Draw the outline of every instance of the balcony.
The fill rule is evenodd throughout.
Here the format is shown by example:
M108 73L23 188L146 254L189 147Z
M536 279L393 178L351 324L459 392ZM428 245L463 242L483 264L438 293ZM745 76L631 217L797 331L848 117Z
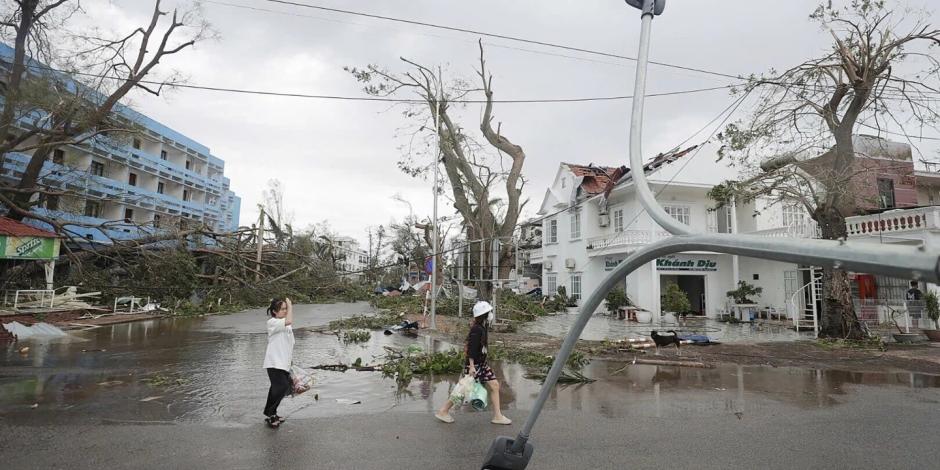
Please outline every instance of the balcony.
M749 235L753 235L774 238L801 238L805 239L820 238L820 232L817 224L813 221L807 221L806 223L768 229L751 232L746 233Z
M918 232L931 231L940 229L940 205L922 208L893 210L878 214L850 217L846 218L847 232L849 237L875 237L911 234Z
M587 241L587 249L591 256L620 252L629 251L636 247L644 245L667 238L671 236L668 232L660 230L625 230L625 231L603 236L589 238Z
M529 264L539 264L543 262L544 256L542 248L537 248L528 250L529 258Z

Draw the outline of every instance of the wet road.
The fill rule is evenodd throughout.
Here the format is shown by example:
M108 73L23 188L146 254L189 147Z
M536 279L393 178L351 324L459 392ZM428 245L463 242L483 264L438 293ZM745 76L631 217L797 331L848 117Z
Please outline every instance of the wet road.
M513 427L490 426L486 413L459 412L456 426L434 422L429 413L442 403L455 376L417 378L403 391L377 373L317 371L318 402L309 394L285 400L280 411L290 419L283 429L271 432L259 423L268 380L260 366L266 343L263 312L256 311L198 319L171 319L128 324L71 333L68 341L33 343L26 357L7 346L0 369L0 461L18 468L199 468L475 468L492 437L517 431L538 392L538 383L524 378L523 369L511 363L495 367L504 388L505 413L517 422ZM538 451L531 468L657 468L691 466L702 468L893 468L932 467L940 454L934 442L940 411L940 377L906 373L872 374L781 368L725 366L707 370L633 365L594 361L584 373L599 380L589 385L557 387L532 437ZM378 332L364 345L344 345L334 336L298 330L294 362L305 365L372 360L387 345L402 347L414 342L437 349L450 347ZM297 327L320 325L339 317L369 311L364 303L297 307ZM361 405L339 405L340 398L361 400Z

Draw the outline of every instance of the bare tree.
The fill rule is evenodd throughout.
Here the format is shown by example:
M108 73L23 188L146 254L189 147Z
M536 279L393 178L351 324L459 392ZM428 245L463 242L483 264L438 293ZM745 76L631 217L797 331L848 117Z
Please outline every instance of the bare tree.
M940 62L936 54L940 41L940 31L925 22L929 16L890 7L882 0L853 0L843 7L836 7L830 2L820 5L809 17L832 35L833 43L830 52L784 71L751 78L739 92L757 94L757 103L750 120L729 125L722 135L723 146L720 153L745 169L748 177L744 182L729 182L714 189L711 194L721 205L735 198L746 201L762 196L802 205L818 224L824 239L841 239L847 236L845 217L857 214L859 202L858 174L868 170L858 163L853 137L861 128L874 130L882 136L889 125L899 128L902 135L908 133L905 127L923 128L937 122L938 115L936 105L940 83ZM842 270L825 269L824 274L824 303L820 336L860 338L864 335L853 308L847 274Z
M80 9L78 1L55 0L15 0L8 6L0 23L0 35L13 38L14 54L4 73L4 103L0 119L0 158L15 152L31 155L26 168L16 185L4 185L0 190L0 200L10 217L17 219L34 218L48 222L30 210L36 201L36 195L53 191L42 179L42 170L54 150L66 145L85 146L113 144L115 140L138 131L131 112L119 103L131 91L136 89L157 95L181 80L176 72L157 78L158 66L168 57L190 48L211 33L196 8L186 12L162 10L160 0L156 0L148 23L126 34L113 37L94 35L69 35L61 26ZM61 224L50 224L58 231L62 232ZM62 44L73 46L71 50L62 50ZM57 58L64 58L57 68Z
M399 162L399 167L408 174L417 175L426 173L427 167L411 165L416 155L438 159L442 163L455 209L468 229L468 240L482 240L482 244L490 244L495 238L504 242L500 251L498 270L479 257L475 258L484 268L484 278L505 277L512 266L511 241L520 212L525 203L520 198L525 181L521 173L526 156L522 147L514 143L501 133L500 124L494 128L492 75L487 72L481 41L478 75L482 88L472 88L463 80L454 80L446 84L441 72L404 58L400 59L412 69L399 75L370 64L365 69L347 68L364 86L364 92L376 96L388 96L405 93L414 93L421 99L421 106L406 106L405 117L419 123L406 150L405 160ZM496 161L489 160L486 150L473 139L455 119L451 109L452 101L458 101L472 93L481 91L485 98L482 118L478 126L490 149L497 151ZM435 140L434 151L423 154L412 145L417 137L431 138ZM484 297L489 297L490 285L481 281L479 287ZM505 198L503 205L491 204L499 194L504 194ZM496 186L502 182L501 192Z

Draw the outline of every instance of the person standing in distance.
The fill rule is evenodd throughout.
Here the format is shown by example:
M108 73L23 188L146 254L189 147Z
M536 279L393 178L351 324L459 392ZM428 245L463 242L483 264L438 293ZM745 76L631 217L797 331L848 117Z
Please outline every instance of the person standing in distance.
M472 376L478 381L487 386L494 415L490 422L494 424L509 425L513 422L501 413L500 405L499 384L493 371L487 363L487 348L489 323L493 320L493 308L487 301L479 301L473 307L473 321L465 344L466 358L464 373ZM453 423L454 419L449 412L453 404L448 398L443 406L434 416L439 420L446 423Z
M290 372L294 342L294 337L292 329L293 319L292 304L289 298L282 299L273 299L267 311L269 318L267 322L267 328L268 342L263 366L267 371L270 382L270 386L264 412L266 424L272 428L277 428L285 419L277 415L277 409L281 401L288 393L292 387Z

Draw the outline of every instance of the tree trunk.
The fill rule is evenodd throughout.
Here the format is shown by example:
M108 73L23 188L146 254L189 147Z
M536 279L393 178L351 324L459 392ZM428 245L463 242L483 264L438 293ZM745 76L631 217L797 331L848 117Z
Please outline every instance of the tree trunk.
M848 276L844 270L826 267L823 271L823 290L822 309L819 320L819 338L833 338L862 339L866 337L854 310ZM844 239L847 234L846 230L845 217L837 210L821 205L814 214L814 218L820 226L822 238L830 240Z

